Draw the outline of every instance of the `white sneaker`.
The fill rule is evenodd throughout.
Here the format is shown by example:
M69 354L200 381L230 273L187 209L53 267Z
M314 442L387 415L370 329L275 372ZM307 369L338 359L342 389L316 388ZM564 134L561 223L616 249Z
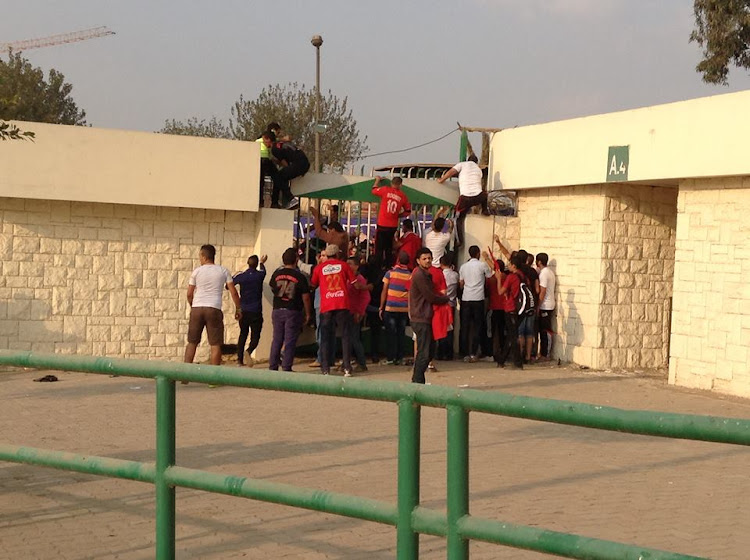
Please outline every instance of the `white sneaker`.
M289 210L293 210L297 209L300 205L300 202L298 197L293 197L285 207L285 208Z
M247 367L253 367L255 363L255 361L247 351L245 351L244 356L244 365Z
M346 377L352 377L352 372L349 370L345 370L343 376Z

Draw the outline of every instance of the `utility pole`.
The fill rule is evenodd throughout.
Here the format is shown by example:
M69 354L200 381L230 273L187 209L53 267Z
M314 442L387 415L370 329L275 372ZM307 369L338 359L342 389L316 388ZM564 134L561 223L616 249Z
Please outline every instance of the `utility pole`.
M320 87L320 48L324 42L320 35L314 35L311 40L311 44L316 48L316 92L315 115L315 124L314 128L315 132L315 152L314 156L315 164L315 172L317 173L321 172L320 152L320 104L321 100Z

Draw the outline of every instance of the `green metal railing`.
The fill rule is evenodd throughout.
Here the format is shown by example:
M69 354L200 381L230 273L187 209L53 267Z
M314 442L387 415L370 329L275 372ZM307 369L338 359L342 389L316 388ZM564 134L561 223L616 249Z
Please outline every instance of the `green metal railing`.
M466 389L310 375L290 375L267 371L231 369L214 366L0 351L0 365L150 378L156 379L156 464L10 445L0 443L0 460L42 466L151 483L156 489L156 559L169 560L175 558L175 487L191 488L345 516L395 526L397 534L397 559L406 560L419 558L419 534L442 536L447 539L447 557L451 560L469 559L469 540L478 540L570 558L593 560L685 560L697 557L474 517L469 512L469 413L473 411L606 430L672 438L750 445L750 424L749 420L656 412L623 410L610 407ZM398 476L396 505L372 499L180 467L175 464L175 381L181 381L392 402L398 403ZM447 408L447 512L431 510L419 506L419 491L421 406Z

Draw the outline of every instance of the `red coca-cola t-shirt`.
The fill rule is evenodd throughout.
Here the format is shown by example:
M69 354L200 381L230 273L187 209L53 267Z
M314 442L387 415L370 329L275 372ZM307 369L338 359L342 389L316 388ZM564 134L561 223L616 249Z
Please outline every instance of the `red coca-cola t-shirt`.
M380 198L377 225L382 227L397 228L399 217L402 212L411 211L411 206L405 193L400 189L395 188L391 186L376 187L372 190L372 194Z
M340 309L349 309L348 285L354 280L354 276L348 264L338 259L328 259L315 268L311 281L314 286L319 286L320 291L320 309L322 313Z

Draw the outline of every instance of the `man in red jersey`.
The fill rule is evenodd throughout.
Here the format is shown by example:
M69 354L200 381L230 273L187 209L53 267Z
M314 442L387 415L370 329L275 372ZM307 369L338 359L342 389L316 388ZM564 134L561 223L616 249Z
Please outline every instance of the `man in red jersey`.
M416 253L422 246L422 239L414 233L414 226L411 219L405 219L402 223L402 236L397 240L395 245L396 253L403 251L409 255L410 261L408 266L411 271L416 267Z
M343 367L345 377L351 376L351 348L350 339L351 321L349 305L348 285L354 281L354 276L348 264L338 258L339 249L338 245L328 244L325 250L325 254L328 258L314 269L311 283L312 287L320 287L320 316L321 342L321 370L324 375L329 375L331 366L330 359L332 353L331 349L335 342L336 326L340 326L342 341Z
M389 268L393 261L393 247L394 237L398 229L399 218L408 216L411 212L411 207L406 194L401 190L402 180L399 176L392 178L390 186L380 186L381 177L377 176L373 185L372 194L380 198L375 243L375 255L382 266Z

